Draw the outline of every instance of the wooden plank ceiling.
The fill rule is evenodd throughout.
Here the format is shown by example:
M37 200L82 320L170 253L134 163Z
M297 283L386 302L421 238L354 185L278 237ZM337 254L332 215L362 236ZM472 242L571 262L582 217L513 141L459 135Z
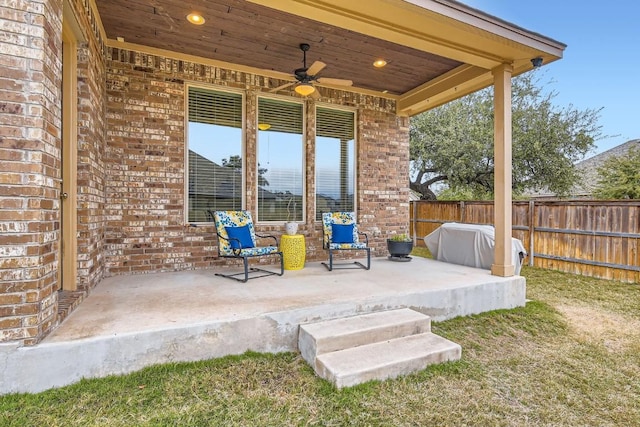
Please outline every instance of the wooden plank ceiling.
M317 60L328 64L319 76L352 80L354 87L393 94L403 94L461 65L459 62L414 49L252 3L242 0L208 0L204 1L162 0L96 0L98 9L107 37L114 40L121 37L127 42L262 69L292 74L295 69L302 67L302 52L298 45L308 43L311 47L307 55L307 67ZM207 21L199 27L189 23L184 17L194 11L200 12ZM381 57L389 63L383 68L373 68L373 62Z

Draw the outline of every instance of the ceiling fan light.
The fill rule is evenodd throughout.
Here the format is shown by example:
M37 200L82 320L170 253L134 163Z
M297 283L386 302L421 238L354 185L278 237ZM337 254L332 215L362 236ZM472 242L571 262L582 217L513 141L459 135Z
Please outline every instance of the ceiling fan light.
M195 13L190 13L186 18L189 22L195 25L202 25L206 22L203 16L199 14L194 12Z
M300 83L294 88L295 92L303 96L307 96L311 94L315 91L315 89L311 84L307 83Z

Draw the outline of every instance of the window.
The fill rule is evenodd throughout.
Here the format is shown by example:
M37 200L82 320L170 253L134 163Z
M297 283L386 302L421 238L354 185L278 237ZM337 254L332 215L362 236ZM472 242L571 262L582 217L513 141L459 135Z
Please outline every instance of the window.
M304 149L303 126L303 104L268 98L258 98L258 221L302 221L304 216L303 196L304 192Z
M321 220L321 212L338 211L355 211L354 199L355 175L355 113L351 111L332 109L317 106L316 113L316 153L315 157L316 175L316 220Z
M243 119L243 99L242 94L195 87L188 87L188 126L187 133L188 155L188 222L213 221L212 212L216 210L242 210L243 192L242 127Z

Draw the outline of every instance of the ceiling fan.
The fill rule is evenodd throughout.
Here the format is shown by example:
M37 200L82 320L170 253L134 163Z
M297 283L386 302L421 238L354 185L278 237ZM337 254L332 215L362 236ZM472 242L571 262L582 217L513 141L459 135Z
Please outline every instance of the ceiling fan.
M276 92L295 84L294 90L301 95L306 96L311 96L318 99L320 96L312 83L313 81L323 84L342 86L352 86L353 82L351 80L322 77L317 76L327 65L320 61L316 61L307 68L306 61L306 53L310 50L310 45L306 43L298 45L303 52L303 67L295 70L293 76L297 81L287 83L271 90L270 92Z

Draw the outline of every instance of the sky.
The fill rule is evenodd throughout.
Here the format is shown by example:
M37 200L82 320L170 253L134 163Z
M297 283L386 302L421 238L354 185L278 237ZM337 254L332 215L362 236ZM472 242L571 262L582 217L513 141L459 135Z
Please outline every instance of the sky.
M603 108L598 122L602 127L603 139L596 141L596 149L589 153L587 157L600 153L632 139L640 139L640 26L638 22L640 15L640 1L630 0L597 1L592 0L460 0L465 4L528 30L538 33L567 45L563 58L542 67L542 83L550 82L548 88L558 93L553 103L559 107L566 107L570 105L579 110Z

